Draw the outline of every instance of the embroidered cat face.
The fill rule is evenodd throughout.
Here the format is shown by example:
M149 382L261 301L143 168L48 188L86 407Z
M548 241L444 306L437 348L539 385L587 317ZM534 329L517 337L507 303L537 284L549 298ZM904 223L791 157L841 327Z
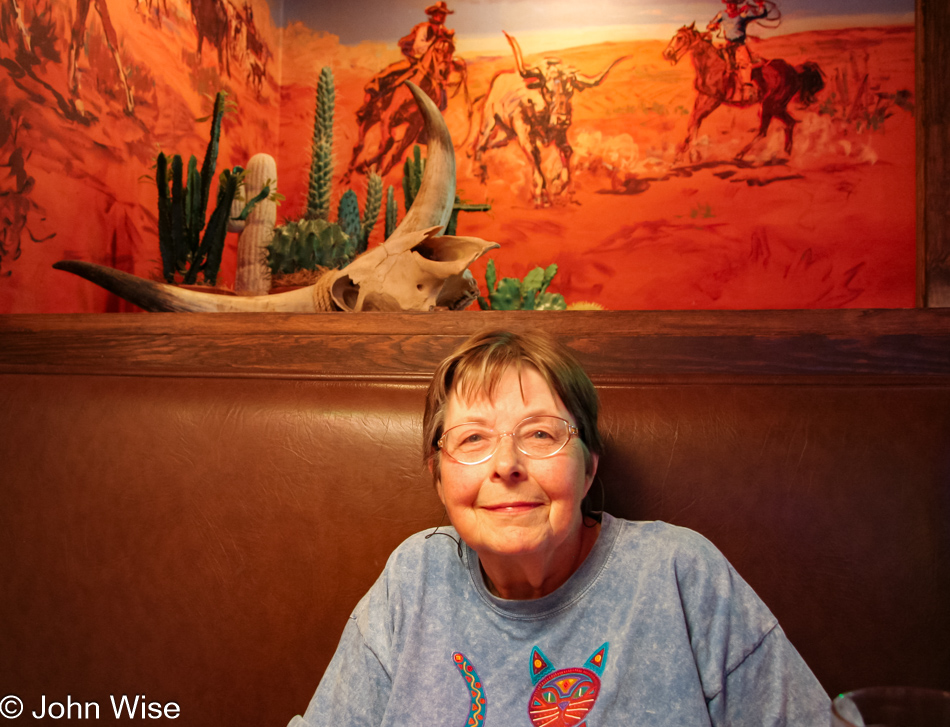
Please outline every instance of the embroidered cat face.
M586 718L593 707L600 692L600 678L607 658L608 644L604 643L585 663L583 667L567 668L555 670L550 661L537 646L532 650L531 661L532 681L535 687L528 704L528 716L535 727L584 727Z

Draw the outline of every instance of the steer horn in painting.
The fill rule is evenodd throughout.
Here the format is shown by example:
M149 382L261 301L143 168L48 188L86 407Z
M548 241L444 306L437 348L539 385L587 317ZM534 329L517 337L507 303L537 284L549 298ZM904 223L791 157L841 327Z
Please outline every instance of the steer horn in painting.
M382 244L364 253L343 269L329 272L310 287L279 294L246 297L197 292L137 277L108 267L81 261L59 261L53 267L77 274L148 311L217 312L290 312L307 313L331 310L428 310L437 306L459 309L468 305L477 296L477 286L467 267L488 250L499 247L496 243L468 237L440 236L450 218L455 199L455 157L450 135L439 110L423 91L408 83L424 118L428 139L428 157L420 188L409 212L390 237Z

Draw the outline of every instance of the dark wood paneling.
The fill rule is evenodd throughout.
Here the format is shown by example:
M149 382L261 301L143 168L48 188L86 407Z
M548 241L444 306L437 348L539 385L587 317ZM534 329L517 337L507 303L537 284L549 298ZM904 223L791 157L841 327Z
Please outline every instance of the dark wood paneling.
M917 82L918 232L918 304L933 307L950 307L950 72L950 4L945 0L917 0Z
M487 327L549 330L574 349L596 382L662 379L673 377L828 377L858 374L869 376L950 377L950 310L815 311L617 312L493 312L377 314L193 314L0 316L0 373L78 373L124 375L279 377L425 380L441 358L471 333Z

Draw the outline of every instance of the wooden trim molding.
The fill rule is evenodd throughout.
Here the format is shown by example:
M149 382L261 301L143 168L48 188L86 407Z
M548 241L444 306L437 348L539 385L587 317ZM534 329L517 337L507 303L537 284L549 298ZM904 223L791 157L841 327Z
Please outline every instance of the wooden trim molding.
M945 0L917 0L916 24L917 168L917 193L918 305L929 307L950 307L950 75L947 71L950 66L950 4Z
M572 348L597 383L694 379L698 381L749 379L830 381L838 377L870 382L875 377L907 383L950 380L950 310L890 310L535 312L332 313L308 315L265 314L13 315L0 317L0 374L75 374L86 375L313 378L413 382L426 381L437 362L466 337L487 327L550 331Z

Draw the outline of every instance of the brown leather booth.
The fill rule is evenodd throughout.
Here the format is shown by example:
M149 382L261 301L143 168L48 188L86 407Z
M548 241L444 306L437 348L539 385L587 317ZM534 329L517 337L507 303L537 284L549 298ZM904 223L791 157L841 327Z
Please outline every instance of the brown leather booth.
M829 693L881 683L950 688L950 314L939 311L801 311L698 313L460 313L286 316L180 314L0 317L0 696L17 695L30 712L52 702L98 702L102 720L114 721L110 697L179 704L178 725L282 725L307 706L350 611L403 537L438 523L442 511L420 459L421 401L430 370L456 344L481 327L543 328L559 334L587 366L602 396L607 452L600 467L606 509L621 517L665 520L697 529L718 545L771 608Z

